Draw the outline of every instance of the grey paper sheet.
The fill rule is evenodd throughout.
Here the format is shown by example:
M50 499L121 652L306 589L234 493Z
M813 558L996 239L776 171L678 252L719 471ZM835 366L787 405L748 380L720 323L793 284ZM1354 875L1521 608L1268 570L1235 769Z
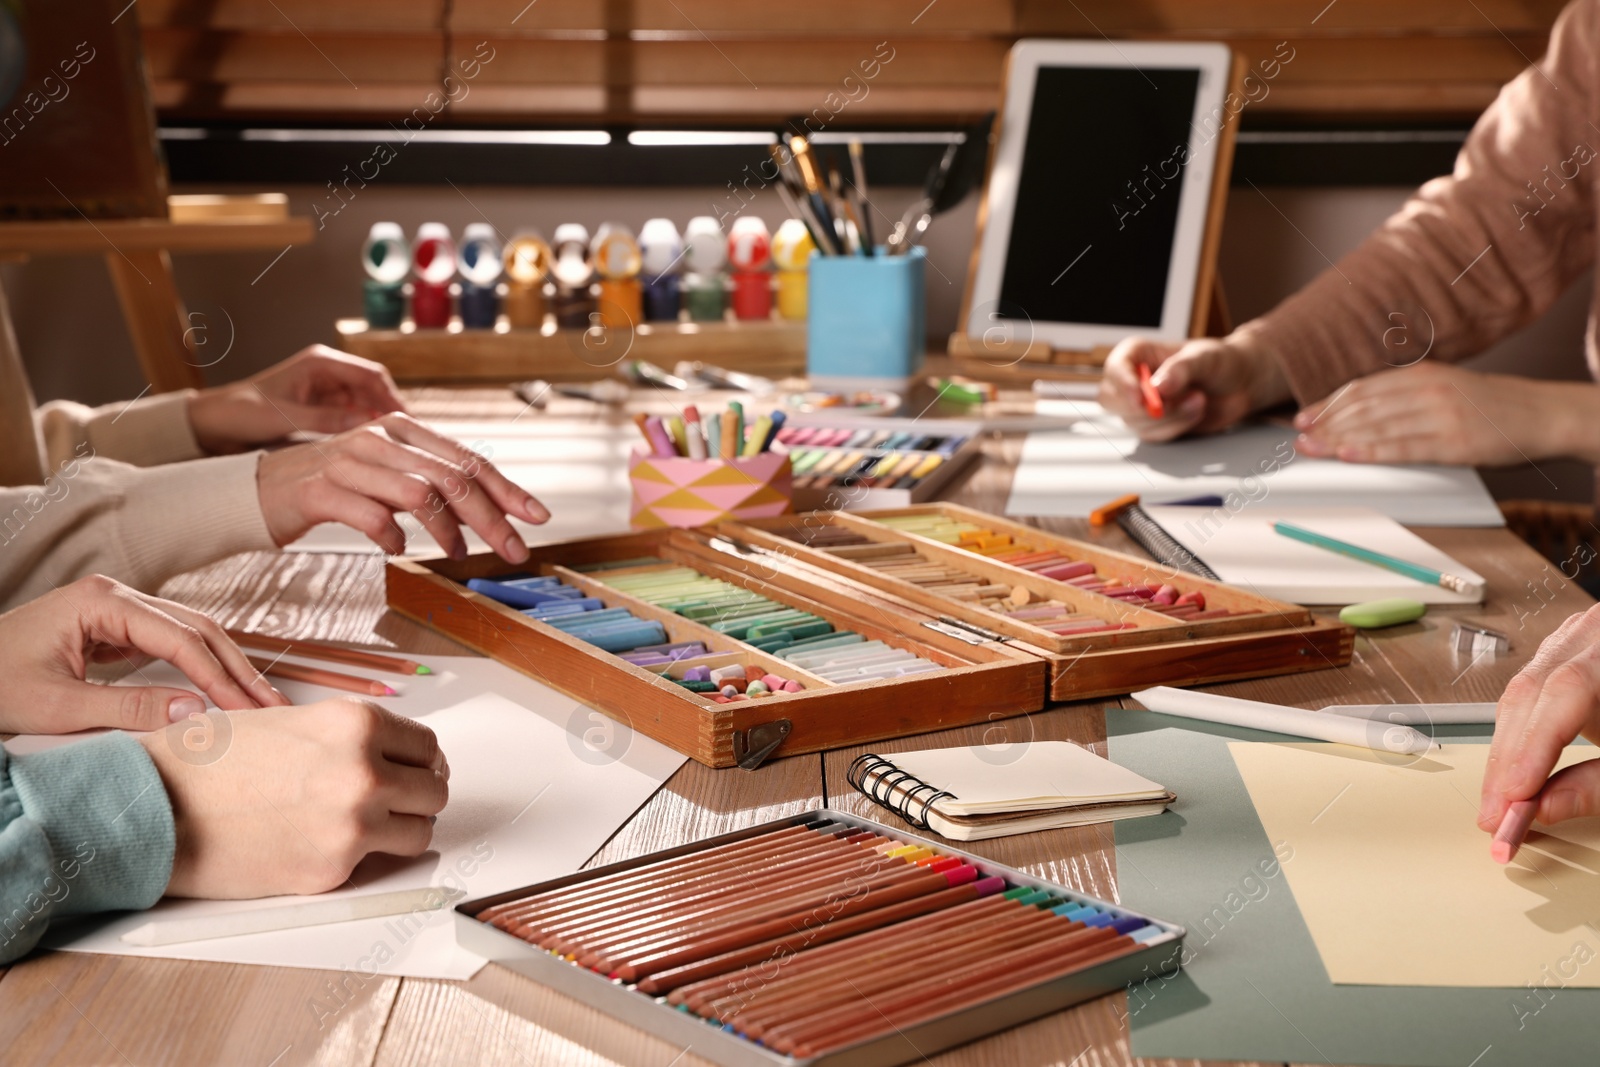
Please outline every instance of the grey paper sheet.
M1479 989L1334 986L1329 980L1287 884L1282 864L1268 840L1226 746L1229 741L1282 740L1276 735L1180 720L1147 712L1107 708L1109 754L1116 762L1173 790L1180 800L1164 815L1115 823L1119 891L1122 904L1188 926L1185 968L1174 978L1155 977L1130 989L1127 1020L1134 1056L1422 1067L1510 1067L1518 1065L1593 1067L1600 1059L1600 991L1561 988L1558 960L1551 959L1547 989ZM1600 902L1596 899L1594 925L1574 935L1595 968L1600 962ZM1426 915L1417 915L1415 941L1396 950L1425 952L1430 938L1471 934L1431 928ZM1438 728L1440 740L1487 742L1488 726Z

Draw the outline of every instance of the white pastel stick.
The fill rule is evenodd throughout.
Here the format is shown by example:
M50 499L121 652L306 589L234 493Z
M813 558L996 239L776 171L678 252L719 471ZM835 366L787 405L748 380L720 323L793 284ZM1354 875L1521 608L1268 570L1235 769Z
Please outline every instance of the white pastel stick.
M1439 703L1435 704L1392 704L1334 705L1321 708L1323 712L1411 726L1479 724L1494 724L1497 705L1493 703Z
M414 889L313 901L202 917L151 921L121 935L120 940L131 945L152 947L329 924L412 912L436 910L448 906L465 895L463 890L433 886Z
M1182 717L1402 754L1421 754L1441 747L1427 736L1406 725L1308 710L1162 686L1132 693L1150 711Z

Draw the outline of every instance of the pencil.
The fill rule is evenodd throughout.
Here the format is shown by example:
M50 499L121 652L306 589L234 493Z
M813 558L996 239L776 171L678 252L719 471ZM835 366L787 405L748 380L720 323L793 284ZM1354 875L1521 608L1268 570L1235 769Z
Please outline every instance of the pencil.
M1273 530L1283 536L1407 576L1429 585L1435 585L1466 595L1476 595L1482 592L1480 585L1465 578L1443 572L1336 539L1286 522L1278 521L1273 523Z
M378 681L321 669L254 657L247 657L252 666L263 674L371 696L397 696L398 691Z
M793 882L763 907L715 910L706 923L678 925L679 916L670 915L662 922L618 939L605 940L577 957L577 963L604 972L633 977L690 963L794 928L791 919L798 921L820 906L837 915L847 915L947 886L944 872L934 872L886 859L856 871L855 888L867 888L865 893L841 903L839 871L829 871Z
M429 667L413 660L377 653L336 647L313 641L282 639L249 632L230 629L226 631L229 637L242 647L253 648L280 654L286 654L409 675L425 675L433 673Z
M997 877L981 877L961 883L959 877L976 877L977 869L966 866L927 878L929 886L935 877L947 879L948 888L927 893L924 885L908 883L894 890L924 890L919 894L846 916L842 914L820 925L763 941L748 942L666 969L656 969L637 984L641 992L658 996L682 985L754 963L783 956L812 945L831 942L1002 891L1005 881ZM661 961L639 961L626 969L636 975L647 967L660 968ZM854 902L857 906L875 894L867 894Z
M840 828L828 820L792 827L697 852L687 856L664 860L607 879L598 886L588 882L569 888L553 890L503 903L479 912L476 918L500 926L514 914L534 914L561 909L575 901L588 902L603 898L626 897L633 894L651 895L668 882L763 856L775 847L829 834L850 833L849 828Z
M772 864L769 858L763 871L760 861L744 864L636 899L613 902L603 909L584 909L584 914L567 913L541 925L543 935L534 942L553 951L569 951L565 946L581 941L588 948L602 948L620 944L668 924L689 923L708 916L727 916L764 907L766 902L802 883L864 864L860 847L838 838L815 843L781 864ZM737 895L738 903L730 910L727 900L729 894Z

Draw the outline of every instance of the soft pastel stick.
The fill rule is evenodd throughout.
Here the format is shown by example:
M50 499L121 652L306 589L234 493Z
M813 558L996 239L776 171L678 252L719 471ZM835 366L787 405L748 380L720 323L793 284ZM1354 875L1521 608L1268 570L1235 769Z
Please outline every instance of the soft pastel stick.
M650 416L645 419L644 431L651 444L654 455L663 458L676 456L678 453L660 418L655 416Z
M1505 813L1491 843L1491 856L1498 864L1508 864L1514 857L1533 822L1537 808L1537 801L1529 799L1512 803Z
M721 427L719 454L721 459L732 459L737 456L740 443L740 437L738 417L732 404L729 409L725 410L720 417Z
M509 606L518 607L534 607L553 602L562 602L566 599L558 595L540 590L521 588L493 580L473 578L466 582L468 588Z
M690 454L685 420L681 417L675 415L667 417L664 421L664 425L678 455L686 456Z
M772 421L770 416L762 416L756 422L751 429L743 444L741 455L747 457L759 454L764 448L772 429Z
M704 426L696 405L686 405L684 412L684 421L687 440L687 454L691 459L707 459L707 444Z
M758 451L764 452L769 450L783 428L786 420L786 414L780 410L774 410L769 417L769 430Z

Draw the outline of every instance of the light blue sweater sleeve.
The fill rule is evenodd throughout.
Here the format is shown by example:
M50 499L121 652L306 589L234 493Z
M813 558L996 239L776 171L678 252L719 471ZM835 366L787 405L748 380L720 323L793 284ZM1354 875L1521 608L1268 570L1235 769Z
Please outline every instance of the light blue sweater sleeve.
M33 948L53 918L113 910L147 908L160 899L170 878L175 846L174 822L169 800L157 771L141 744L126 733L114 733L35 754L11 756L0 747L0 964L12 961Z

